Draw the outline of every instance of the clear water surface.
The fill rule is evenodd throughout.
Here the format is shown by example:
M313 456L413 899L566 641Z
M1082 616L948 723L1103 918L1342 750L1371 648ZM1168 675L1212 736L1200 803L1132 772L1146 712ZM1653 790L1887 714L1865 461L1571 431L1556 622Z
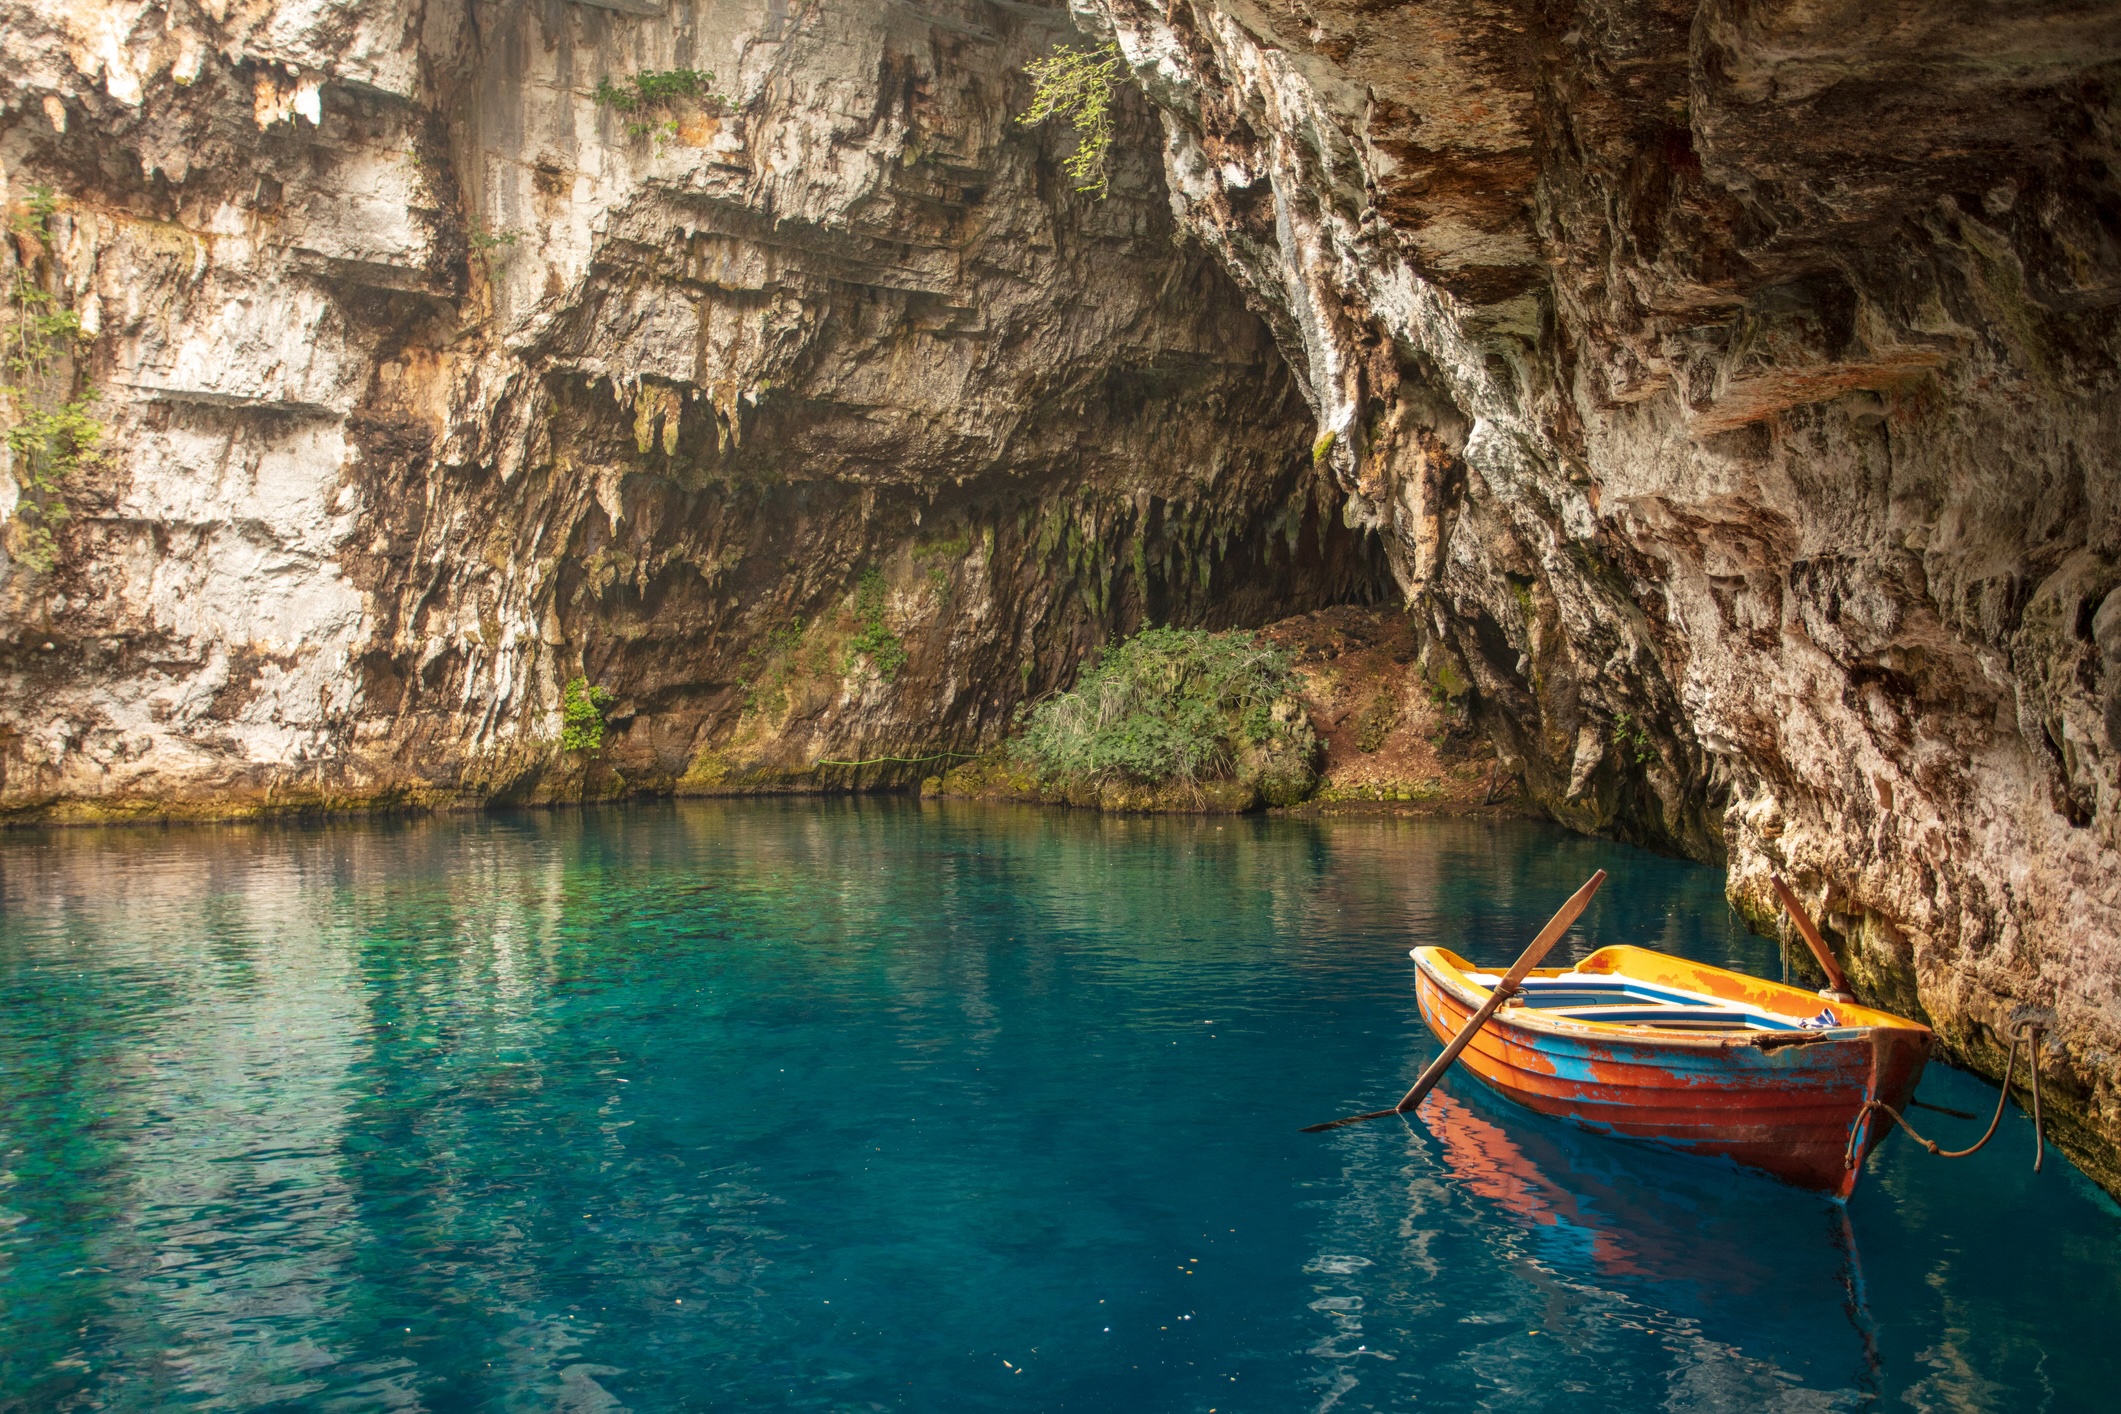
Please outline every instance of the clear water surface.
M1594 866L1614 877L1565 948L1628 940L1773 975L1779 956L1726 914L1716 872L1524 823L1149 819L875 800L691 804L389 824L56 832L0 837L0 1407L8 1409L846 1410L2097 1409L2121 1386L2121 1213L2063 1161L2034 1176L2021 1115L1977 1159L1945 1164L1893 1138L1846 1209L1759 1177L1576 1134L1453 1079L1421 1117L1305 1136L1299 1125L1392 1101L1435 1048L1416 1014L1408 947L1442 941L1485 963L1505 962ZM1925 1099L1980 1110L1994 1090L1933 1066ZM1948 1140L1979 1127L1929 1115Z

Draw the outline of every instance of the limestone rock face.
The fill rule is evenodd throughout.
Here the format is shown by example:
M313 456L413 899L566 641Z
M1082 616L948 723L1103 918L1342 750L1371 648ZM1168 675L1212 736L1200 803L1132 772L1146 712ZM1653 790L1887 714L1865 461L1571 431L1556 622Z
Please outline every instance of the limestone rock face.
M1431 677L1457 680L1533 795L1561 819L1730 862L1733 902L1770 927L1769 871L1785 872L1817 909L1869 994L1931 1018L1958 1057L1997 1072L2010 1028L2039 1020L2051 1091L2066 1090L2065 1141L2112 1187L2121 1122L2121 454L2115 383L2121 343L2121 167L2113 142L2121 15L2110 6L1881 3L1511 3L1507 0L1076 0L1083 24L1113 36L1163 116L1173 206L1241 281L1272 325L1319 423L1318 444L1356 515L1385 534L1396 579L1424 618Z
M76 312L93 337L79 371L99 389L104 457L70 481L56 564L40 573L11 532L0 581L0 809L21 820L379 802L435 803L915 780L937 767L904 759L992 744L1021 701L1071 677L1083 652L1148 619L1217 626L1380 593L1389 576L1311 466L1307 410L1273 340L1205 250L1178 244L1147 103L1128 100L1110 201L1080 197L1060 176L1065 139L1015 124L1030 95L1021 65L1070 32L1064 9L951 0L920 7L746 0L384 4L272 0L157 5L0 0L0 156L17 230L0 273ZM577 677L610 693L602 752L560 750L563 685Z

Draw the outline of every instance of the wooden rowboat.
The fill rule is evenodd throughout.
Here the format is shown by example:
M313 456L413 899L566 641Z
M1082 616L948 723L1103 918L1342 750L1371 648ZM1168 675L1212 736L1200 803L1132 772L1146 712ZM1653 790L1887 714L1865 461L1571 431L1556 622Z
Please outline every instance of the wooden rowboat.
M1864 1158L1891 1128L1866 1102L1904 1109L1918 1082L1934 1039L1928 1028L1892 1014L1645 949L1613 945L1570 967L1536 969L1471 1042L1460 1061L1500 1094L1535 1110L1605 1133L1705 1156L1721 1156L1803 1187L1845 1198L1854 1189ZM1440 1039L1454 1037L1502 979L1441 947L1413 949L1421 1014Z

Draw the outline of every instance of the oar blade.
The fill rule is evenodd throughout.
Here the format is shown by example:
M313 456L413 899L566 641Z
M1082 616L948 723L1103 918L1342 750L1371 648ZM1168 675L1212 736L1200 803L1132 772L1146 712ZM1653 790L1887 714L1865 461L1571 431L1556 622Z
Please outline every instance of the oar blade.
M1571 897L1540 932L1512 967L1504 980L1504 987L1513 990L1541 963L1554 944L1575 924L1607 877L1606 871L1599 869Z
M1304 1127L1298 1132L1305 1133L1318 1133L1344 1126L1390 1116L1401 1112L1395 1108L1346 1117L1332 1121Z
M1798 931L1826 975L1830 989L1842 1000L1853 1001L1846 977L1810 915L1792 889L1779 875L1770 873L1770 883L1779 900L1792 919Z

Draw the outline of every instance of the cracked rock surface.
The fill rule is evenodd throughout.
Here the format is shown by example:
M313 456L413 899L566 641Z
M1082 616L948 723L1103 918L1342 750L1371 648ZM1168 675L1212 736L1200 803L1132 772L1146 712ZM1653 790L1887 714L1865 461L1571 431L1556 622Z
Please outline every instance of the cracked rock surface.
M1061 179L1062 138L1015 124L1030 95L1021 65L1070 32L1061 8L946 0L923 7L718 0L714 3L0 3L0 158L18 221L40 188L57 199L48 231L10 244L7 269L82 314L106 455L73 483L58 564L0 566L0 810L26 820L888 784L932 772L916 758L992 745L1023 701L1070 679L1084 652L1149 620L1221 627L1383 593L1390 582L1375 542L1346 527L1339 494L1314 474L1303 400L1270 335L1207 251L1177 242L1148 105L1126 103L1110 200L1089 201ZM610 694L602 752L560 749L563 688L577 676ZM684 70L693 90L625 108L598 95Z
M1475 711L1536 800L1568 822L1728 862L1733 903L1772 929L1771 870L1811 901L1866 994L1935 1023L1953 1057L1997 1074L2009 1028L2037 1020L2065 1145L2111 1188L2121 1177L2121 486L2116 396L2121 264L2115 98L2121 15L2107 6L1885 3L1509 3L1505 0L1075 0L1084 26L1114 37L1163 118L1173 208L1237 276L1274 329L1318 422L1317 445L1357 518L1382 533L1397 581L1423 620L1431 679L1466 683Z

